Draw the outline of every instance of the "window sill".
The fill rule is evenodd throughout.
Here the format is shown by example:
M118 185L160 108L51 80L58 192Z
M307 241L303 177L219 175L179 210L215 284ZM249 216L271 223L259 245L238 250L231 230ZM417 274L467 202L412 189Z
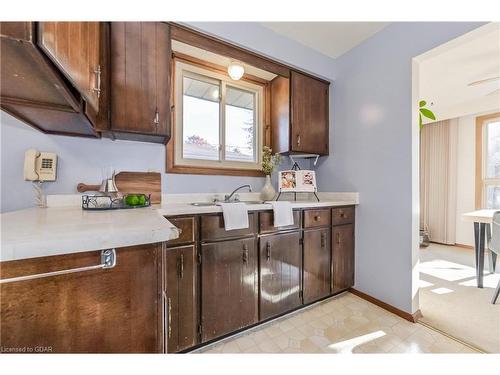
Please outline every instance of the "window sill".
M202 167L180 166L168 165L171 163L167 163L166 173L183 174L215 175L238 176L265 177L265 174L261 170L243 169L220 168Z

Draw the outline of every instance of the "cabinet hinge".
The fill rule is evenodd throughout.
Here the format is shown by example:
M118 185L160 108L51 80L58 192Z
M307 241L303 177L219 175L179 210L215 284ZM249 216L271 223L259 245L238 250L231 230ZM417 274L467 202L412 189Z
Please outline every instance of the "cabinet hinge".
M202 262L202 258L201 253L198 253L197 256L197 261L200 266Z

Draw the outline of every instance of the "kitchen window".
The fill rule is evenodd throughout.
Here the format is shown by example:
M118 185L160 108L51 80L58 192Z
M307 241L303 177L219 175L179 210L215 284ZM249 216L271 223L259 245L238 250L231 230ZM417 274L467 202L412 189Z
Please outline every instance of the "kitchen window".
M476 204L479 208L500 209L500 112L492 115L478 117L477 120L476 159Z
M216 169L256 171L260 169L262 144L263 102L263 86L255 83L243 80L236 81L221 72L211 70L176 59L175 64L175 117L173 154L174 162L174 173L176 167L181 167L212 170L213 174L217 174Z

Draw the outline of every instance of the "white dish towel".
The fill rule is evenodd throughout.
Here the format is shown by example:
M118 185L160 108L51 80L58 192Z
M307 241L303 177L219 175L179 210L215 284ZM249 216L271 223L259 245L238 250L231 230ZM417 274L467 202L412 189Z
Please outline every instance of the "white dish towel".
M271 204L273 208L274 218L274 227L279 227L293 225L294 223L293 212L291 202L285 201L270 201L266 203Z
M244 229L249 227L248 214L248 208L246 204L242 203L217 203L222 209L225 227L225 231L239 229Z

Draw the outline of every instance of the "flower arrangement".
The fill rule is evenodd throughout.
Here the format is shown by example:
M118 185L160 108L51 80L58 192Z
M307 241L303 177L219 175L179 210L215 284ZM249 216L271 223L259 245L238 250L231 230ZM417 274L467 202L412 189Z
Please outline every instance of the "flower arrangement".
M269 175L278 167L281 162L281 155L277 153L276 152L273 156L272 151L272 150L269 146L264 146L263 148L262 159L262 170L264 174Z

